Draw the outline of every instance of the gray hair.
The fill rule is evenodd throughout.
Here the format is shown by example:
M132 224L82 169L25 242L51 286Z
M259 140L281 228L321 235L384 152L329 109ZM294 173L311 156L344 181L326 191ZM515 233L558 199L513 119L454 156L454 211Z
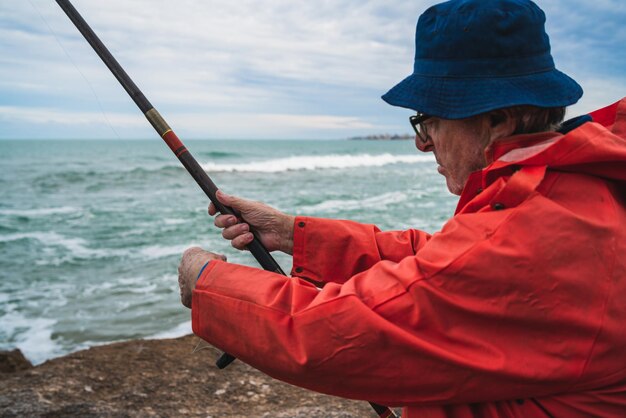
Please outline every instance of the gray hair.
M515 120L515 128L513 135L555 131L560 127L564 119L565 113L565 107L545 108L527 105L521 105L502 109L506 112Z

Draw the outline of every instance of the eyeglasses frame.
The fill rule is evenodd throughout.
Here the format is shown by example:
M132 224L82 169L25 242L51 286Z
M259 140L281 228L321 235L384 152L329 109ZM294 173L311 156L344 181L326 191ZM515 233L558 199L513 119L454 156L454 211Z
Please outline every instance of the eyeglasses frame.
M424 143L427 143L429 139L429 135L427 130L427 126L423 122L432 117L432 116L426 114L418 113L417 115L413 115L409 117L410 123L419 139Z

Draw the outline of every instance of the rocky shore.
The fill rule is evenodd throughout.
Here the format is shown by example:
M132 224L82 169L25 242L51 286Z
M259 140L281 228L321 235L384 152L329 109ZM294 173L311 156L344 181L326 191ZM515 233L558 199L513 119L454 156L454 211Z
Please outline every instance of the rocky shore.
M0 353L0 417L229 417L287 417L302 418L333 417L344 418L376 416L366 403L346 400L310 392L275 380L238 361L222 371L213 366L219 351L192 335L176 339L156 340L137 340L96 347L51 360L34 367L17 351Z

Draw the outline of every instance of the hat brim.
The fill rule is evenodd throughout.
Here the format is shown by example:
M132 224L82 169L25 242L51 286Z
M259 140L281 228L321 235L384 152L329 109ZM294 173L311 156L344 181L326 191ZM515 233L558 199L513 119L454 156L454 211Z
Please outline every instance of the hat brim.
M446 119L460 119L497 109L520 105L532 105L540 107L557 107L568 106L577 102L583 94L581 86L568 76L560 71L554 69L549 71L516 77L470 78L436 77L413 74L403 80L382 96L383 100L392 105L412 109L421 113Z

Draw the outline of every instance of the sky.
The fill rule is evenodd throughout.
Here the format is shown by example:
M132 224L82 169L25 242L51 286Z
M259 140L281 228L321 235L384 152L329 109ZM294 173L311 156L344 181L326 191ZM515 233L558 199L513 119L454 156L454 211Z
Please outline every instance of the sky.
M419 14L437 1L411 0L320 0L312 1L272 0L73 0L73 4L181 139L334 139L385 133L410 133L409 110L391 107L379 97L412 71L415 23ZM0 0L0 139L148 139L157 135L138 109L53 0ZM570 117L611 104L626 95L626 2L622 0L537 0L537 4L544 9L557 68L576 79L586 92L581 100L567 112Z

